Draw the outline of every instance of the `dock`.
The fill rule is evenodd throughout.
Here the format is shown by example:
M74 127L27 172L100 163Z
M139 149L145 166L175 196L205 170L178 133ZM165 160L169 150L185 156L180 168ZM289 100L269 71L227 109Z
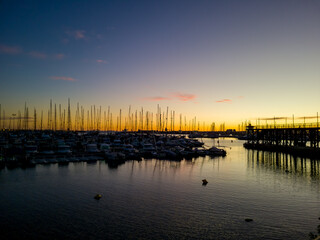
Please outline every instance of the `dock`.
M295 126L287 126L262 127L258 127L250 125L246 127L247 133L247 142L243 144L245 148L249 149L253 149L269 151L281 152L288 153L301 156L315 158L320 158L320 128L318 124L313 126L303 125Z

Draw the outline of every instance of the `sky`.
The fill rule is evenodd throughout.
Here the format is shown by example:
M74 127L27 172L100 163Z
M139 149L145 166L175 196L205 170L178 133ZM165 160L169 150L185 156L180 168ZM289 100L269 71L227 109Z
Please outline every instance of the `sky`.
M222 123L232 126L248 120L271 117L314 116L320 111L320 0L263 0L221 1L211 0L113 1L71 1L25 1L5 0L0 2L0 103L7 116L23 110L26 101L30 109L47 110L51 99L54 103L61 104L66 108L69 97L73 110L78 102L87 110L93 105L100 106L106 110L108 105L117 114L120 108L127 112L130 105L132 109L141 109L156 112L158 103L162 110L168 108L191 119L196 116L199 121Z

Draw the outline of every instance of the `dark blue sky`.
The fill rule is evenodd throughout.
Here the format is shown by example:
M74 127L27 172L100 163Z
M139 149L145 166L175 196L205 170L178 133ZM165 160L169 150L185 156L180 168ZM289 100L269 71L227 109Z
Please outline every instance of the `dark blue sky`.
M68 97L85 105L111 105L116 109L126 107L130 104L136 107L145 106L153 109L157 103L174 108L182 113L199 115L207 120L213 118L239 119L264 115L295 114L307 115L318 111L314 103L320 100L318 92L320 88L320 1L272 1L184 1L0 1L0 70L1 92L0 103L13 111L21 109L25 101L39 108L46 108L51 97L55 102L65 104Z

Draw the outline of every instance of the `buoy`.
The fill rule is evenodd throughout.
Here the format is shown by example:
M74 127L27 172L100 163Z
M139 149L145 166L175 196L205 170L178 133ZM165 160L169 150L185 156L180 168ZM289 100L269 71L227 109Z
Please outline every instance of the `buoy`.
M252 222L254 220L250 218L246 218L245 221L248 222Z
M96 194L94 198L97 200L98 200L103 196L100 194Z
M208 181L205 179L202 180L203 184L203 185L207 185Z

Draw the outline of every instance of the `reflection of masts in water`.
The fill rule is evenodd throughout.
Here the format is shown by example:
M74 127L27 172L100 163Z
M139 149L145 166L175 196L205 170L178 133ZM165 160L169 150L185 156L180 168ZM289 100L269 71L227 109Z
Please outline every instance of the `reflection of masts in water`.
M248 150L247 154L248 164L249 169L257 169L264 168L272 170L277 170L276 172L282 171L288 174L291 173L298 173L303 176L308 177L308 175L319 178L319 161L306 158L302 158L298 157L288 154L276 152L261 151L255 150Z
M200 166L200 175L202 172L203 167L205 159L206 158L202 158L202 160Z
M156 170L159 160L156 160L154 167L153 173L153 177L154 175Z
M134 169L134 165L135 161L132 161L132 164L130 177L132 180Z

